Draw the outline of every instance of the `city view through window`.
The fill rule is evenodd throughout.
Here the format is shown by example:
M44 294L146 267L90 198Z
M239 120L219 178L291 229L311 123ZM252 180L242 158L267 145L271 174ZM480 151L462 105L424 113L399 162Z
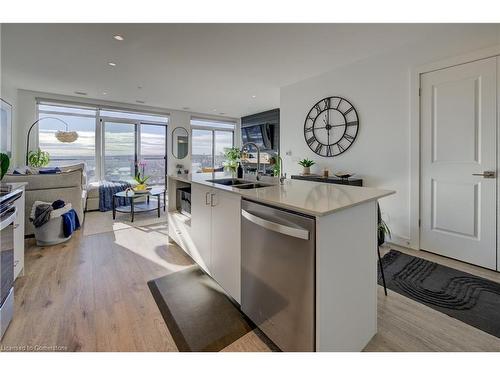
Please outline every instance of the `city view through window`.
M225 158L224 154L226 149L234 146L234 123L225 123L195 120L190 123L195 126L192 130L192 173L209 172L213 170L218 171L223 169L223 162Z
M61 143L55 137L55 132L64 128L63 124L56 120L46 118L39 122L39 148L50 153L52 166L70 165L82 162L86 162L88 181L96 181L102 179L113 181L123 181L132 182L136 171L136 162L141 161L145 164L145 174L149 176L148 185L161 185L165 184L166 160L167 117L129 113L111 112L129 120L139 118L136 123L113 121L97 121L97 110L39 105L39 119L49 116L59 118L68 123L70 130L77 131L79 136L77 141L72 143ZM96 147L96 135L100 130L101 125L103 135L102 150ZM141 123L141 118L149 121L156 120L156 124ZM102 157L102 168L98 168L98 159L97 154Z

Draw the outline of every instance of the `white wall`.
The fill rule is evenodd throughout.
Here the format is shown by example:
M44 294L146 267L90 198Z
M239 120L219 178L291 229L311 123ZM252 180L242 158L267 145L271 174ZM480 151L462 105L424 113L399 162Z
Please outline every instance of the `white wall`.
M130 109L146 110L164 113L168 113L170 118L168 136L167 140L168 144L168 173L175 173L175 164L182 164L186 168L191 169L191 159L189 154L186 158L180 160L175 158L171 152L171 133L174 128L179 127L183 127L187 129L191 140L190 123L191 116L231 120L239 123L239 119L222 117L169 109L137 105L103 101L87 98L67 96L19 89L20 90L12 90L17 93L16 105L14 109L15 117L13 128L13 132L15 135L15 143L13 143L13 165L19 166L24 164L26 143L26 135L29 127L36 119L36 98L70 101L82 103L105 105ZM31 139L30 146L34 147L36 140L35 127L32 132L33 135Z
M302 170L297 161L305 157L315 160L317 164L312 171L318 173L326 166L331 172L345 170L353 172L364 179L364 184L368 186L393 189L397 191L396 195L382 199L380 203L384 216L394 235L393 241L406 245L410 237L410 170L410 85L411 69L426 63L494 45L500 42L499 25L479 25L472 29L457 25L449 33L436 35L431 39L370 58L282 88L280 101L281 145L285 171L289 174L297 174ZM358 137L350 149L340 156L332 158L323 158L313 153L305 142L303 134L304 119L311 107L322 98L335 95L344 97L352 103L358 112L360 123ZM292 156L284 155L291 150Z

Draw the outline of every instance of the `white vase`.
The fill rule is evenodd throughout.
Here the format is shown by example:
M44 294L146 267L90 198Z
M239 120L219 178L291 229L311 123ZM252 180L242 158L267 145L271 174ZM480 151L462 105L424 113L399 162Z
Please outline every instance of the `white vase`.
M303 174L305 175L309 175L310 173L310 167L303 167Z

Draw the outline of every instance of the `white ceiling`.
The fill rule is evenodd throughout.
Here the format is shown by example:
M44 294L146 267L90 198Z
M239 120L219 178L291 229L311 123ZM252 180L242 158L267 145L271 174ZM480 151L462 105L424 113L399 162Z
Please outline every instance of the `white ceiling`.
M2 75L18 88L74 96L75 90L88 93L87 97L134 104L141 99L146 105L183 110L186 106L191 111L237 117L279 107L279 88L357 60L427 38L435 32L456 27L452 25L384 24L140 24L2 24ZM125 41L117 41L112 37L116 34L124 35ZM116 62L116 67L108 66L109 61Z

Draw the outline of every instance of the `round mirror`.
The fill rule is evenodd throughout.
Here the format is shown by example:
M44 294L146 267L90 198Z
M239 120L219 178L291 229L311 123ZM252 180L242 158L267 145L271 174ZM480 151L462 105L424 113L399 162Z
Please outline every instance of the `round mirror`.
M189 145L189 138L188 131L182 127L178 127L173 130L172 135L172 155L178 159L182 159L188 155Z

